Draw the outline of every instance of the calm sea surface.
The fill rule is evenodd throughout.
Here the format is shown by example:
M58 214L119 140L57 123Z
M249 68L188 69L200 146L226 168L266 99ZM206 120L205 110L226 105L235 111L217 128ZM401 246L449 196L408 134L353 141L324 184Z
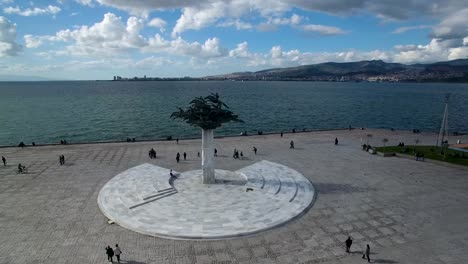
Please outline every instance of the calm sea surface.
M34 141L38 144L47 143L56 143L63 139L73 143L80 142L124 140L128 137L139 139L159 139L171 135L178 138L200 136L200 131L180 121L170 119L170 114L180 106L186 106L193 97L217 92L233 111L238 114L245 122L228 124L217 130L215 135L233 135L245 130L252 132L259 130L266 132L285 131L295 128L320 129L347 128L349 124L355 127L410 129L418 128L422 131L438 131L440 125L444 107L444 95L450 91L451 97L449 108L449 127L451 132L468 132L468 84L458 84L349 83L291 82L232 82L24 82L0 83L0 145L17 145L21 140L28 144Z

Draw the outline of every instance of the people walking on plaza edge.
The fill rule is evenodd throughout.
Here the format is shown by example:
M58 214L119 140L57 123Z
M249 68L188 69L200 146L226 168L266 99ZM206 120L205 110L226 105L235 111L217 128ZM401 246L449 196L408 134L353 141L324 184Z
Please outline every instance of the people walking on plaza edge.
M257 152L257 149L254 145L253 150L256 156Z
M176 138L176 144L180 143L179 142L179 138Z
M3 155L2 157L2 161L4 166L6 166L6 159Z
M290 145L290 149L294 149L294 142L295 141L291 140Z
M368 243L366 246L366 249L364 250L362 258L365 259L367 258L368 262L370 262L370 247Z
M241 150L240 155L240 159L243 159L243 152Z
M197 157L200 158L200 152L197 152ZM216 148L215 150L215 157L216 155Z
M122 252L122 251L118 245L119 244L114 245L116 246L114 250L114 253L117 259L117 262L120 263L120 256Z
M108 246L105 248L106 252L107 257L108 255L108 260L109 262L113 262L114 251L113 250L110 246Z
M233 158L236 159L240 159L239 155L239 151L236 149L234 149L234 151Z
M59 158L59 164L62 165L63 165L62 159L62 155L60 155Z
M216 148L214 150L214 156L217 157L217 152L218 152Z
M185 151L183 154L184 160L186 160L187 155Z
M338 145L338 140L339 139L335 138L335 145Z
M179 163L180 159L180 154L181 153L177 152L176 159L177 163Z
M282 138L283 136L283 132L282 130L280 135L281 135Z
M149 155L150 159L156 158L156 150L155 152L154 148L151 148L150 152L149 150Z
M352 240L350 236L349 235L346 241L345 240L346 248L346 252L349 253L350 253L350 249L353 241Z

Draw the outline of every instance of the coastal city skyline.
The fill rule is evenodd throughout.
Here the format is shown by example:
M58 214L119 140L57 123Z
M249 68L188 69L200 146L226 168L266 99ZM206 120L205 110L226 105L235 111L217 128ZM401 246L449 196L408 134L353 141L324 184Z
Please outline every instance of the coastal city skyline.
M347 62L365 60L378 60L408 64L433 62L467 58L468 54L468 5L467 1L365 1L303 1L299 0L265 1L207 1L142 1L92 0L25 1L1 0L0 5L0 59L1 75L20 76L35 76L47 79L108 79L114 75L131 76L180 77L185 76L196 77L242 71L254 71L271 68L296 66L326 62Z

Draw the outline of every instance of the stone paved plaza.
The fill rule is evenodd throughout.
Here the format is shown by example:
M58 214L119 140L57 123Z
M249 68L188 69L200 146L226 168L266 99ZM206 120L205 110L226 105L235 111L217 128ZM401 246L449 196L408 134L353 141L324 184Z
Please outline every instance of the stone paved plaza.
M372 251L371 258L373 263L465 263L468 256L468 171L448 166L394 157L382 157L361 151L360 143L367 141L366 134L372 133L371 145L380 145L383 137L390 138L389 145L404 141L409 145L417 138L424 144L434 144L436 134L400 132L381 130L354 130L288 134L282 138L278 135L239 137L216 139L218 154L217 169L235 171L263 160L267 160L288 166L311 180L317 193L315 204L305 215L282 226L246 237L212 241L195 241L173 240L148 236L131 231L114 224L109 224L97 205L98 192L111 178L128 169L146 163L182 172L200 169L200 161L196 156L200 146L200 140L174 141L50 146L21 148L0 148L0 154L7 158L8 166L0 168L0 263L107 263L104 247L117 243L122 247L124 263L142 264L149 263L364 263L360 255L365 243L369 243ZM354 240L351 255L344 252L344 241L349 234ZM234 148L241 150L247 158L235 161L231 156ZM16 168L19 162L29 167L29 174L16 174ZM177 164L175 158L176 152L188 152L188 159ZM149 160L148 151L153 146L158 154L158 159ZM60 167L58 157L62 153L66 158L66 165ZM297 149L289 149L289 140L294 140ZM341 141L337 147L332 144L335 136ZM258 147L258 155L253 155L252 146ZM461 142L468 141L465 135Z

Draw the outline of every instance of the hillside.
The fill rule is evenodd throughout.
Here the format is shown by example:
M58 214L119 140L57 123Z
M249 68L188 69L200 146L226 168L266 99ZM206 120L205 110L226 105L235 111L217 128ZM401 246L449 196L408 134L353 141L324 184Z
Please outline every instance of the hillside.
M243 72L203 77L202 80L253 80L302 81L381 81L398 82L402 81L413 82L445 81L462 82L468 82L468 59L457 60L427 64L417 64L409 65L397 63L389 63L379 60L339 63L331 62L293 67L268 69L255 72Z

